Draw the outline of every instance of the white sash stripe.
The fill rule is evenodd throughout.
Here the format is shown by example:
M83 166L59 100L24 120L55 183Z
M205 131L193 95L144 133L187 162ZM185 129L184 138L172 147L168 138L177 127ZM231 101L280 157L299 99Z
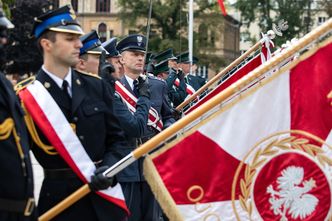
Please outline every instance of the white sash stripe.
M133 113L137 112L136 111L136 107L132 105L129 101L130 100L131 100L136 104L138 100L135 96L130 93L119 81L116 81L115 84L119 87L120 91L116 88L116 90L121 97L122 97L122 99L126 104L129 110ZM152 126L158 130L158 131L162 131L162 127L163 125L161 120L160 122L160 118L157 111L152 107L150 107L149 112L148 122L147 125ZM152 116L156 119L153 121L152 121L150 116ZM128 96L127 98L123 96ZM158 124L159 122L159 126Z
M61 110L52 97L49 93L40 82L36 80L34 83L29 85L27 89L31 94L39 105L41 109L54 129L67 151L70 156L83 175L85 179L89 182L91 181L91 176L93 175L96 168L94 164L86 152L80 141L77 136L74 132L69 123L63 114ZM115 197L124 200L124 198L120 184L118 184L114 187L99 192L101 192L112 197Z

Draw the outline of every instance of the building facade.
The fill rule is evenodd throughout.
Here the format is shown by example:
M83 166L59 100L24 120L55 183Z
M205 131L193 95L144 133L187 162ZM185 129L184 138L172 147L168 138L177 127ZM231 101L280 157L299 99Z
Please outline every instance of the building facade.
M240 27L239 22L230 16L224 17L217 13L210 13L203 17L205 19L195 17L194 30L202 36L196 39L199 43L199 52L204 62L214 56L215 64L212 65L213 70L209 70L209 75L214 75L219 68L236 59L240 54L239 48L240 36ZM84 31L88 32L94 29L98 31L102 41L104 41L112 37L121 37L135 32L135 27L130 26L121 20L119 16L120 8L116 0L52 0L55 8L67 4L71 4L76 13ZM146 25L146 18L137 19L136 25ZM206 75L208 69L206 65L199 70L204 70L202 76ZM158 34L160 30L152 30L150 31ZM223 62L219 62L217 58L220 58ZM213 22L206 22L206 19Z

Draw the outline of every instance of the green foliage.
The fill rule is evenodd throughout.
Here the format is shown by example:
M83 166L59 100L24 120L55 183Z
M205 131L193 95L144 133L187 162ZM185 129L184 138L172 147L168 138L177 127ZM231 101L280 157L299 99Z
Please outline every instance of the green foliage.
M238 0L235 5L237 9L241 11L242 20L241 22L248 27L252 22L258 22L261 32L265 33L272 28L272 22L277 24L279 20L283 19L287 21L289 26L288 30L284 32L282 37L275 38L277 45L280 45L286 41L304 34L308 32L312 21L311 20L310 16L312 16L312 10L308 12L309 4L313 0L299 0L295 1L283 0L253 0L249 1L245 0Z
M2 0L1 2L0 0L0 4L4 11L7 17L10 18L11 16L9 5L12 5L13 4L15 0Z
M188 41L187 37L188 25L188 0L152 0L152 14L151 16L152 20L149 44L149 50L153 52L159 52L168 48L173 48L175 54L177 54L188 50ZM150 0L137 0L133 1L123 0L118 0L118 4L121 6L120 16L127 24L135 28L138 33L146 34L147 29L146 25L148 17ZM207 20L203 21L208 24L216 22L216 19L205 15L217 12L221 18L219 6L217 5L217 1L195 0L195 4L197 5L194 16L195 21L201 17ZM194 54L200 58L200 64L209 64L210 55L199 54L199 41L195 40L194 43ZM194 33L194 39L198 39L200 35L206 35L206 33ZM137 25L137 20L144 21L143 25Z
M321 0L317 3L319 3L319 7L324 11L327 13L328 17L332 17L332 1L330 0Z

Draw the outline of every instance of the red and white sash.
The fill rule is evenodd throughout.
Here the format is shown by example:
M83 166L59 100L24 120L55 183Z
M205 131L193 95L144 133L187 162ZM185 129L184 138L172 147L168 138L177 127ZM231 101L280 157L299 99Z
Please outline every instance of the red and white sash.
M137 98L120 83L122 82L116 81L115 84L115 89L125 102L131 112L134 113L136 110ZM147 125L151 126L158 130L158 131L162 131L163 127L163 125L162 121L161 121L157 111L152 107L149 110L148 122Z
M197 91L190 85L186 83L186 90L187 94L191 96L192 95ZM180 81L178 78L174 81L174 85L177 87L179 87L180 83Z
M38 127L47 138L51 144L70 167L84 183L90 182L96 168L93 162L86 152L83 146L59 107L52 97L40 82L36 80L24 89L19 92L19 96L23 102L27 110ZM117 184L115 187L96 192L99 195L105 199L115 204L128 213L129 213L120 184Z

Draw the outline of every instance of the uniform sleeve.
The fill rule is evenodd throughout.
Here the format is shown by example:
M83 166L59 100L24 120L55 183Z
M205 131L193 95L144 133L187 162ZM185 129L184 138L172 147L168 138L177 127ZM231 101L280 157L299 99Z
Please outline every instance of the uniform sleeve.
M176 87L174 84L175 79L176 81L177 76L174 70L172 68L169 75L169 76L166 80L166 81L168 88L168 94L170 99L175 107L182 103L185 99L187 95L186 90L186 85L183 78L180 81L179 87Z
M175 122L175 120L173 117L172 109L171 105L168 100L168 92L167 87L165 81L163 84L163 99L161 111L162 120L164 125L164 129L165 129Z
M172 88L177 77L177 76L176 72L172 69L170 69L169 72L169 74L166 80L165 79L168 89L170 90Z
M122 128L126 134L127 137L133 137L138 138L142 136L143 136L145 129L147 125L148 117L148 113L151 105L149 99L143 96L139 98L136 107L136 112L133 114L131 113L126 105L121 99L119 95L115 94L114 99L114 110L115 114L119 121Z
M108 86L107 85L103 80L102 84L104 92L104 100L108 107L109 107L109 111L107 112L106 121L106 146L105 153L103 161L104 161L103 164L110 165L109 159L111 159L109 156L115 148L124 148L129 146L126 140L124 132L121 127L119 121L115 115L114 110L114 95L111 94L109 90L107 90Z

